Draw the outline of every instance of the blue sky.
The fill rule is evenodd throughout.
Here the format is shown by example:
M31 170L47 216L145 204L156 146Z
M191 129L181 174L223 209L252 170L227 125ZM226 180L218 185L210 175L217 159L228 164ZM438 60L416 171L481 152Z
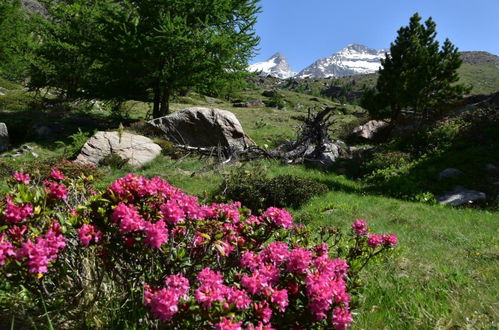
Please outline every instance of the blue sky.
M262 9L255 31L261 38L258 54L250 63L264 61L278 51L286 55L294 71L298 71L320 58L329 56L349 44L358 43L375 49L387 48L394 39L399 28L408 24L411 15L417 11L425 19L432 16L437 25L438 39L443 41L447 37L461 50L483 50L499 55L499 0L330 0L263 0L259 3Z

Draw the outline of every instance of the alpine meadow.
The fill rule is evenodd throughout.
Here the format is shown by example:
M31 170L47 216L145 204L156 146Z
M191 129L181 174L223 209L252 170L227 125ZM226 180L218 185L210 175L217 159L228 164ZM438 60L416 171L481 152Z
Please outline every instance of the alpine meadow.
M463 5L443 11L440 3L405 4L390 0L385 9L362 16L360 1L339 5L329 20L321 21L333 4L286 3L283 8L268 0L0 0L0 267L0 329L496 329L499 325L498 286L499 266L499 56L483 50L490 46L479 36L467 40L475 9L469 9L470 22L452 25ZM315 60L294 72L293 64L315 50ZM482 11L491 36L498 25L485 19L494 6ZM326 58L309 42L335 52ZM399 29L398 17L410 10ZM342 19L356 16L346 28ZM351 42L336 50L346 36Z

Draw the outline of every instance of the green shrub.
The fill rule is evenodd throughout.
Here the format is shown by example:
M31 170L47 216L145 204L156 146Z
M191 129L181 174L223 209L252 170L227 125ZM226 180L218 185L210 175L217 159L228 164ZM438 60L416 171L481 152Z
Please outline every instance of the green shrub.
M90 133L88 132L84 132L79 128L77 133L75 133L69 136L69 139L72 141L68 144L67 144L61 141L57 141L56 143L61 146L65 147L64 154L66 155L70 158L75 158L80 151L83 147L90 137Z
M410 162L411 158L410 154L404 152L398 151L383 151L381 152L374 153L372 158L363 165L364 169L367 173L373 173L374 171L381 170L387 168L401 168L405 166Z
M120 169L124 167L127 164L128 160L123 158L117 154L112 152L108 155L99 161L99 165L104 166L108 166L111 168L116 169Z
M269 178L261 171L247 171L231 175L220 188L219 193L223 194L227 199L241 201L242 204L254 210L263 209L273 206L278 207L292 207L296 208L305 203L313 197L319 195L326 193L328 190L325 185L317 182L292 175L281 175L273 178Z

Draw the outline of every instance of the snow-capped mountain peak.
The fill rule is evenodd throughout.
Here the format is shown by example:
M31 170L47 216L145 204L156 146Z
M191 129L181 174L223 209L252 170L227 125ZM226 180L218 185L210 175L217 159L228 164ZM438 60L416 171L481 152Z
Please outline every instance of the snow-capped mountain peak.
M372 49L363 45L357 44L351 44L329 57L320 59L301 71L295 76L298 78L305 78L309 77L316 78L338 77L352 75L373 73L378 71L380 66L380 59L384 57L387 50L380 50Z
M248 71L253 72L261 72L262 75L267 76L272 76L284 79L288 78L293 77L296 73L292 71L290 66L285 56L281 53L277 52L265 62L260 62L253 64L248 67Z

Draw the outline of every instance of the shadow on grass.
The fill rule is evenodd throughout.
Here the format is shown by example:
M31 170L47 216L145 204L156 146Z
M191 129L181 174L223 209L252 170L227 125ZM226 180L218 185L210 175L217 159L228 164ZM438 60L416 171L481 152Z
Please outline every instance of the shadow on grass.
M12 147L16 147L22 144L33 142L45 148L52 150L60 147L58 140L66 144L71 142L70 136L80 131L92 134L96 130L106 130L119 127L120 121L112 119L107 111L96 111L88 104L81 104L65 102L60 100L37 97L33 94L29 92L14 92L0 97L0 122L4 122L7 126Z

